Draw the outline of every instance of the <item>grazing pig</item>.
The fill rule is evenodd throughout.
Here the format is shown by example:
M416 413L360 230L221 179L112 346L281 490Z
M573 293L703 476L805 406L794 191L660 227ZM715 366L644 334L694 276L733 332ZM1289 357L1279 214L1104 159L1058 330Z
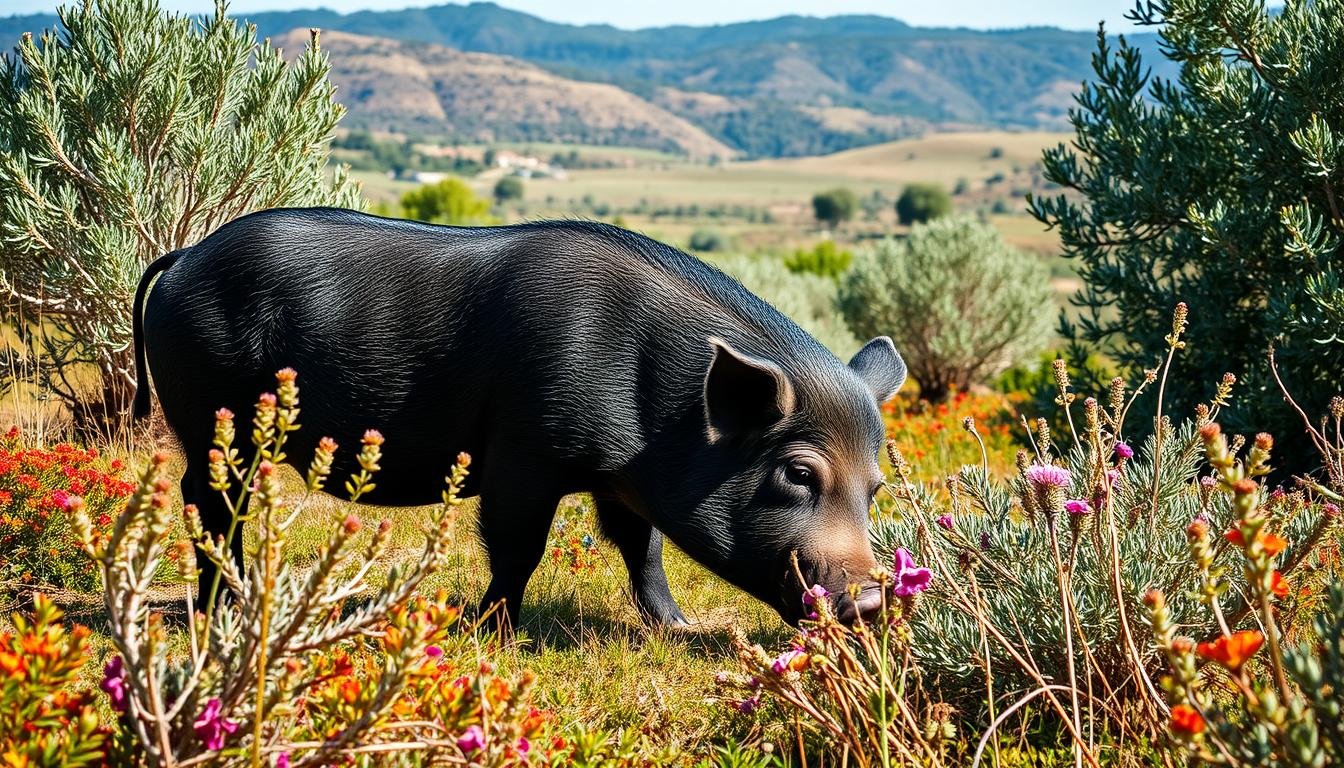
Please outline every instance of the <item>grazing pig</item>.
M882 479L877 457L885 434L879 408L903 383L906 367L888 338L874 339L846 365L791 321L729 277L681 251L616 227L576 220L478 228L433 226L332 209L278 209L248 215L222 227L195 246L166 255L147 268L136 295L137 416L148 414L151 372L164 414L186 452L183 498L198 505L207 531L226 531L228 511L208 486L207 459L216 408L249 414L258 394L274 386L274 371L289 366L300 374L303 428L286 447L290 460L303 467L324 434L349 449L368 426L387 437L373 504L416 505L436 502L453 455L466 450L474 459L465 495L480 495L479 529L492 571L483 606L503 600L508 621L515 623L526 584L543 556L557 502L568 493L591 491L602 533L622 552L636 606L652 624L686 622L668 589L662 561L663 533L704 566L796 621L804 611L790 553L808 582L826 586L845 620L873 614L880 602L867 530L870 503ZM339 452L335 473L352 469L355 450ZM845 590L852 582L866 585L855 600Z

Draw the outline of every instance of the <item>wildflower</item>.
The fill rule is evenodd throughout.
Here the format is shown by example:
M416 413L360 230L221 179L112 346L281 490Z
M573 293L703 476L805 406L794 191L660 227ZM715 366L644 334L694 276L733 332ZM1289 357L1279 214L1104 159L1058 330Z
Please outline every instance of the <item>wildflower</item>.
M1173 732L1186 736L1194 736L1205 730L1206 724L1201 714L1194 708L1188 705L1182 704L1172 707L1170 728Z
M1289 584L1279 571L1275 570L1272 574L1271 591L1273 595L1281 599L1286 598L1289 592Z
M936 523L940 526L951 531L953 528L953 517L949 514L943 514L936 519Z
M1114 446L1114 452L1120 459L1129 459L1133 457L1134 453L1133 449L1124 442L1117 442Z
M779 655L772 663L771 668L778 675L782 675L789 671L800 671L808 667L809 655L797 649L791 649Z
M127 705L127 697L124 664L122 656L113 656L104 667L104 678L99 688L108 694L109 703L114 712L120 713L125 712Z
M225 718L221 713L222 702L217 698L211 698L207 703L205 708L195 721L193 727L194 732L208 750L217 751L223 748L227 736L232 734L240 728L240 724Z
M276 757L274 764L274 768L289 768L290 764L290 758L288 752L281 752Z
M1052 465L1041 465L1037 464L1027 468L1025 472L1026 479L1036 487L1043 490L1058 489L1064 489L1070 487L1072 482L1069 472L1064 468Z
M428 645L425 650L425 655L431 658L438 658L442 656L443 652L442 648L436 645Z
M485 735L482 729L479 725L472 725L465 730L462 735L457 738L457 747L465 754L469 755L483 749L485 742Z
M1199 643L1196 650L1199 655L1207 660L1216 662L1233 672L1239 670L1246 661L1257 652L1264 642L1264 636L1259 630L1242 630L1229 635L1223 635L1213 641Z
M894 560L894 594L898 597L909 597L924 591L928 587L932 577L931 571L927 568L916 566L910 553L905 548L898 548L895 553Z
M1079 516L1089 514L1093 511L1088 501L1079 499L1070 499L1065 502L1065 510L1070 514Z
M517 742L516 746L516 750L519 754L526 755L530 749L530 741L525 737L520 737Z
M756 694L751 697L739 701L736 705L736 709L740 712L747 715L754 714L760 705L760 695Z
M1334 503L1327 502L1323 506L1323 512L1326 516L1333 517L1340 515L1340 508Z
M1256 537L1255 542L1271 557L1280 554L1286 547L1288 542L1281 537L1270 533L1262 533ZM1223 537L1234 545L1246 549L1250 548L1238 526L1226 532Z
M830 597L830 592L820 585L815 584L803 592L802 597L802 602L806 607L814 609L821 602ZM809 613L809 618L816 618L815 610Z

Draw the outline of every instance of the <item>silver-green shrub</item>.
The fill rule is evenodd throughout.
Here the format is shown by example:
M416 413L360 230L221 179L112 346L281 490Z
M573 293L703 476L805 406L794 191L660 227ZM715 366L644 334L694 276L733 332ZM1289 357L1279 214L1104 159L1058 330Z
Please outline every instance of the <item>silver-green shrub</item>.
M816 338L841 359L846 359L860 348L860 344L835 310L835 281L817 274L791 272L780 260L763 257L734 256L715 261L718 267L742 283L746 288L764 299Z
M1036 259L1009 246L992 227L958 216L915 226L905 240L887 240L856 254L853 268L841 281L837 303L853 334L860 338L889 335L900 349L924 397L932 400L943 399L951 389L963 390L996 375L1039 351L1048 341L1053 310L1047 269Z
M257 42L254 27L240 25L218 6L215 15L204 19L163 12L156 0L94 0L60 8L60 26L36 39L26 34L12 54L0 59L0 298L0 318L30 343L26 370L74 407L76 416L121 424L136 388L131 343L132 296L145 264L168 252L195 242L221 224L253 210L283 206L337 205L359 207L358 190L338 171L333 179L327 168L329 141L344 110L335 100L326 57L318 50L317 37L289 63L269 41ZM69 370L74 366L89 366L97 374Z

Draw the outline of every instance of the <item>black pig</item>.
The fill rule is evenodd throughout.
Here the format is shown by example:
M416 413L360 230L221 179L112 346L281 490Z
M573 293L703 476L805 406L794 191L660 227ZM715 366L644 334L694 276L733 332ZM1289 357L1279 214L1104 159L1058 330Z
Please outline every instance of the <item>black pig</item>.
M668 589L662 562L662 533L706 567L796 621L804 611L790 555L796 553L805 579L830 589L842 619L872 615L881 599L868 573L876 564L867 537L868 506L882 479L877 458L885 434L878 407L904 383L905 365L887 337L871 340L846 366L797 325L727 276L681 251L616 227L579 220L474 228L425 225L333 209L278 209L248 215L222 227L195 246L166 255L147 268L136 295L137 417L149 413L151 372L164 413L186 452L183 498L198 505L207 531L226 531L229 513L208 486L207 457L217 407L245 414L283 366L299 372L304 426L288 446L290 460L305 466L320 435L344 444L334 471L350 471L361 432L371 426L385 434L383 470L368 501L391 506L437 501L446 470L459 450L475 457L466 493L482 497L479 527L493 574L482 605L503 601L508 620L515 622L527 582L542 558L557 501L570 492L592 492L602 533L618 547L629 571L635 603L648 622L673 624L686 621ZM849 583L866 584L856 601L845 592Z

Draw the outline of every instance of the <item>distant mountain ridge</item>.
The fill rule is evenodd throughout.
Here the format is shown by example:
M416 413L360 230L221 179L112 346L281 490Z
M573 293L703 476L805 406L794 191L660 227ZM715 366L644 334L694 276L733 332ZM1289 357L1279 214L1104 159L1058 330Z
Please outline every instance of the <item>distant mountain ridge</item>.
M553 22L486 2L345 14L323 9L243 14L263 35L278 38L294 29L311 27L511 57L565 78L613 84L698 127L732 150L751 157L814 154L898 138L936 126L954 125L1011 128L1061 128L1080 82L1089 76L1097 35L1045 27L995 31L914 27L884 16L787 17L706 27L678 26L628 31L605 25L580 26ZM395 125L398 115L372 107L387 99L362 99L347 104L360 125ZM53 26L54 15L0 18L0 39L14 40L20 32ZM1155 48L1155 34L1126 36L1149 53ZM666 137L634 137L641 145L666 147ZM334 58L338 81L345 65ZM1161 64L1160 58L1148 54L1148 64Z

